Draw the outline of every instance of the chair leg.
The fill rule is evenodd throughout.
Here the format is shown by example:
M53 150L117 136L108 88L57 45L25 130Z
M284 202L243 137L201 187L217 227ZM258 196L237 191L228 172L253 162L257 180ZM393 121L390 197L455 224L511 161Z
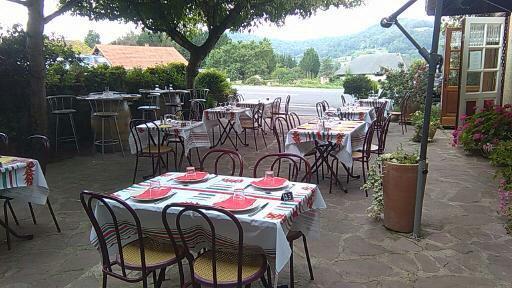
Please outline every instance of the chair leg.
M56 227L58 233L61 233L61 230L56 218L55 214L52 207L51 203L49 199L47 199L47 205L50 213L52 217L54 223Z
M28 204L31 215L33 222L36 225L37 224L35 215L33 209L32 205L29 201Z
M265 148L268 148L265 137L265 133L263 128L260 128L262 133L262 137L264 142Z
M6 201L8 202L8 206L12 216L17 226L19 226L19 222L12 206L10 202L11 201Z
M11 250L10 234L9 229L8 215L7 208L9 200L5 200L4 203L4 220L5 226L6 238L8 250Z
M183 287L184 283L184 277L183 266L182 261L179 261L178 263L178 267L180 279L180 287Z
M102 125L101 131L102 137L101 142L102 158L103 159L104 159L104 155L105 139L105 127L104 118L101 118L101 127Z
M269 265L267 265L267 278L269 287L273 287L272 284L272 278L271 269Z
M58 136L59 120L59 116L60 115L56 114L56 121L55 138L55 152L59 151L58 150Z
M135 184L135 181L138 167L138 163L139 159L138 154L136 157L135 170L134 168L133 179L133 184Z
M291 251L290 260L290 288L294 288L294 267L293 263L294 259L293 260L294 255L293 248L293 242L289 242Z
M81 152L79 150L78 140L75 127L73 116L72 114L69 114L71 126L75 142L76 146L77 152Z
M125 155L122 142L120 135L120 134L118 126L117 117L114 117L114 119L117 135L123 157L124 159Z
M156 282L156 288L160 288L162 284L165 279L165 273L166 269L165 267L161 269L159 273L158 278Z
M103 271L102 288L107 288L107 274L104 272Z
M265 275L262 275L260 278L261 281L263 285L263 287L268 288L269 288L269 286L266 277L265 279Z
M256 151L258 151L257 141L256 136L256 129L253 129L254 142L255 144ZM246 142L247 144L247 141Z
M312 266L309 253L307 242L305 235L302 235L305 252L307 262L310 275L310 279L313 280L314 280L314 278Z

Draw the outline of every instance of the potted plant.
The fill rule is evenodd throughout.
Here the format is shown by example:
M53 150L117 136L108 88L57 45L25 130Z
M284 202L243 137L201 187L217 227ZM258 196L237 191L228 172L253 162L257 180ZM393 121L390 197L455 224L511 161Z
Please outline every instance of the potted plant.
M396 152L381 155L370 169L367 183L360 189L373 191L373 198L372 203L368 210L370 217L379 218L383 213L384 217L384 226L389 229L394 231L408 233L412 231L414 220L414 212L416 196L416 188L418 173L418 166L419 158L417 153L411 153L405 152L401 146Z
M415 133L412 139L412 141L416 142L420 142L422 137L422 130L423 126L424 114L422 110L419 110L412 114L411 119L412 124L415 128ZM437 131L441 125L440 120L440 108L437 106L433 106L432 108L430 120L430 126L429 130L428 141L433 141L435 135Z

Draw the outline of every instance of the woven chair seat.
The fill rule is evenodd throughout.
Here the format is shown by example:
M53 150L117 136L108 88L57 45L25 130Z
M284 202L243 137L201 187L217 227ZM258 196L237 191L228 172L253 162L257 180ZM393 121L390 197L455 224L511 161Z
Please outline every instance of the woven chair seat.
M238 271L237 253L232 253L217 251L216 256L217 260L216 264L217 272L217 280L219 285L229 285L237 283ZM266 270L267 265L265 256L263 255L253 254L249 255L243 254L242 277L242 282L248 282L249 283L261 277ZM199 281L205 283L213 284L213 271L212 260L213 254L210 250L195 259L193 264L194 270L194 277Z
M143 153L152 154L158 154L158 146L154 145L152 145L143 149ZM174 150L172 147L164 145L160 145L160 153L166 153L173 152Z
M136 109L143 110L157 110L161 109L157 106L141 106Z
M393 111L388 114L393 115L399 115L397 116L402 115L402 112L398 111L397 111Z
M143 241L146 266L151 269L170 265L176 262L176 254L170 243L163 243L150 238L144 238ZM134 270L141 270L141 256L139 239L126 245L122 248L125 267ZM121 263L119 254L117 257L117 262Z
M363 158L363 153L360 151L354 151L352 154L352 158L357 159Z
M117 112L94 112L92 115L96 117L105 118L115 117L119 115L118 114Z

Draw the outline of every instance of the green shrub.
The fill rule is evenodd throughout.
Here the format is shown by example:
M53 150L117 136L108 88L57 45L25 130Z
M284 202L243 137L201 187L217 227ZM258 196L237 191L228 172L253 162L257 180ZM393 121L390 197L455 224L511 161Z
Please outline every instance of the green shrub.
M256 76L252 76L245 80L244 84L251 85L265 85L265 82L259 76L255 75Z
M154 66L156 67L150 67L145 70L148 74L147 78L150 79L151 86L158 85L162 88L166 86L171 86L175 89L185 89L186 87L185 75L186 69L186 65L182 63L169 63L169 64Z
M209 69L199 73L195 80L195 89L209 89L209 95L214 101L221 102L226 102L228 95L233 95L234 91L231 86L231 84L227 81L226 74L214 69Z
M304 73L300 67L289 68L285 67L277 67L272 74L272 78L276 79L279 83L284 84L288 84L292 82L302 78L305 76Z
M364 75L350 75L345 78L343 83L344 93L352 95L358 98L367 98L374 90L373 81Z

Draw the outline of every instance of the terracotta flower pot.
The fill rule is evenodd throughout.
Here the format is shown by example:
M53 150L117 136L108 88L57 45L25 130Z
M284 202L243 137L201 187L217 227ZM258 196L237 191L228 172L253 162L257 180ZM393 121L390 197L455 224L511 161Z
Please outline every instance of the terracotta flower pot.
M383 167L383 185L384 207L384 224L386 228L394 231L408 233L412 232L413 228L416 191L418 171L418 164L399 164L388 162L384 162Z

